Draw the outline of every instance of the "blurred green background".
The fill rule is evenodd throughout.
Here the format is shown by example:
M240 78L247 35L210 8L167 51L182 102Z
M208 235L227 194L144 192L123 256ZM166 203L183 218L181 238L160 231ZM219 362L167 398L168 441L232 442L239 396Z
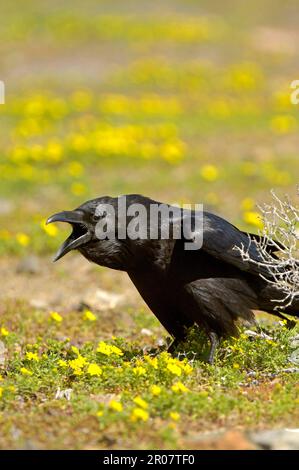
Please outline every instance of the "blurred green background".
M177 0L153 2L137 1L14 1L1 6L0 78L6 84L6 103L0 107L0 253L50 252L65 235L52 226L44 227L44 219L54 211L75 207L86 199L105 194L115 195L132 192L139 192L165 202L202 202L211 210L223 215L244 228L258 229L260 225L255 205L268 199L271 187L293 196L298 178L298 108L290 103L290 83L298 77L298 27L299 11L296 1L272 1L234 2Z

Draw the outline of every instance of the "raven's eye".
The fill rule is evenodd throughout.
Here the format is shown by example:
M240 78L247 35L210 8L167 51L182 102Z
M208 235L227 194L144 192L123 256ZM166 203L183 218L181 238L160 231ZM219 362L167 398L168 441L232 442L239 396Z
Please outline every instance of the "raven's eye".
M98 213L94 213L93 218L94 221L96 222L103 218L105 216L105 212L96 212Z

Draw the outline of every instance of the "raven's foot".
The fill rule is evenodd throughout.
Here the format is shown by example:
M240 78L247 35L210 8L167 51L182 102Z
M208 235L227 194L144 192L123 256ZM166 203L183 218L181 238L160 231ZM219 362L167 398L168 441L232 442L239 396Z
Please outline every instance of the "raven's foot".
M214 361L215 355L215 353L220 341L218 336L215 332L211 332L208 334L211 344L211 346L208 358L208 363L212 365Z

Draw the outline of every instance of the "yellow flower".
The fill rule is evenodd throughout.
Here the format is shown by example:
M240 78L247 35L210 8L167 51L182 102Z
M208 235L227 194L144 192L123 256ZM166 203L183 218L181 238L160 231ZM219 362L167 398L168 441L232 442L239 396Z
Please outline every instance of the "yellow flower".
M273 117L270 124L273 131L278 134L286 134L292 132L296 128L297 122L295 117L290 115L278 115Z
M133 368L133 372L136 376L137 375L141 376L146 374L146 370L145 368L141 366L138 366Z
M50 316L51 320L56 321L54 322L61 323L63 321L63 317L57 312L56 311L52 311L51 313L50 311Z
M1 327L0 332L2 337L3 336L5 337L9 335L9 331L4 327Z
M160 395L161 391L161 387L160 387L156 385L152 385L150 389L150 390L152 394L152 395L156 396Z
M171 390L172 388L172 391L176 392L180 392L185 393L189 391L189 389L181 382L176 382L176 383L172 385Z
M102 374L102 369L96 364L92 363L90 364L89 365L87 371L88 374L92 376L98 376Z
M158 361L157 357L152 358L152 357L146 355L145 357L144 355L144 358L150 365L154 367L154 369L158 369Z
M97 351L108 356L114 354L118 356L122 356L124 354L121 350L121 349L113 345L109 345L102 341L101 341L98 346Z
M68 367L68 363L65 361L60 359L59 361L58 359L58 365L63 368L67 368Z
M20 232L16 234L16 239L17 241L21 246L26 247L29 245L30 241L30 240L29 236L24 233Z
M243 215L243 219L248 225L252 225L261 229L263 228L263 224L261 216L258 212L250 211L246 211Z
M109 404L109 408L115 411L119 412L123 411L123 407L121 403L120 402L115 400L111 400Z
M139 396L138 396L133 399L134 403L140 407L140 408L147 409L148 407L148 405L146 401L144 400Z
M77 355L79 356L75 359L68 361L69 366L73 369L75 375L82 375L82 369L87 363L87 359L80 355Z
M86 188L82 183L76 182L71 185L71 191L74 195L78 196L82 195L86 192Z
M4 388L0 387L0 399L2 397L3 393L3 389Z
M143 409L139 408L134 408L131 415L131 420L135 422L136 421L140 420L145 422L146 421L149 419L149 413Z
M46 155L49 161L52 162L56 162L54 163L61 161L63 153L63 148L60 142L55 140L51 140L53 141L49 141L46 147Z
M26 359L30 361L39 361L39 358L37 353L27 352L26 353Z
M176 412L173 411L169 413L170 418L174 421L179 421L180 417L180 414Z
M167 369L173 374L179 376L181 376L182 373L182 369L175 364L171 363L167 364Z
M239 369L240 367L241 366L237 363L234 363L233 366L234 369Z
M79 350L76 346L72 345L71 348L72 352L73 352L78 356L80 355L80 351Z
M242 210L246 211L250 211L254 208L255 204L255 202L252 198L248 197L244 199L243 199L241 203L241 206Z
M3 378L1 374L0 375L0 381L3 381Z
M29 376L33 375L33 372L24 367L23 366L20 370L23 375L27 375Z
M104 413L102 412L104 411L101 410L97 411L96 416L101 417L102 417Z
M68 167L68 170L71 176L76 177L80 176L83 172L83 167L80 162L73 161L72 163L71 161Z
M182 142L166 142L161 148L161 154L163 159L170 163L175 164L179 163L183 158L184 156L184 150L185 144Z
M193 371L192 365L191 367L188 363L183 365L182 366L182 367L184 371L187 375L191 374Z
M204 165L202 168L200 173L202 178L207 181L210 182L212 182L218 179L219 175L219 171L216 166L212 165Z
M90 310L85 310L84 314L83 315L83 320L86 320L92 322L97 320L96 314L95 316Z
M40 224L41 227L45 233L51 237L56 237L58 233L58 230L56 226L52 224L48 225L46 225L46 220L42 220L42 221Z

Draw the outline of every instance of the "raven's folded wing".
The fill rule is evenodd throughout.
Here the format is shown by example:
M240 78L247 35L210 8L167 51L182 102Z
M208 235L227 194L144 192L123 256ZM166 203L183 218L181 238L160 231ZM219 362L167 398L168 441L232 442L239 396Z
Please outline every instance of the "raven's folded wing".
M202 249L211 256L221 261L254 275L261 275L269 277L269 270L262 264L263 260L256 244L252 239L249 234L243 232L225 220L218 216L205 212L203 216L202 233ZM244 259L240 250L248 254L249 259ZM193 231L193 239L196 236ZM192 239L192 234L189 239Z

